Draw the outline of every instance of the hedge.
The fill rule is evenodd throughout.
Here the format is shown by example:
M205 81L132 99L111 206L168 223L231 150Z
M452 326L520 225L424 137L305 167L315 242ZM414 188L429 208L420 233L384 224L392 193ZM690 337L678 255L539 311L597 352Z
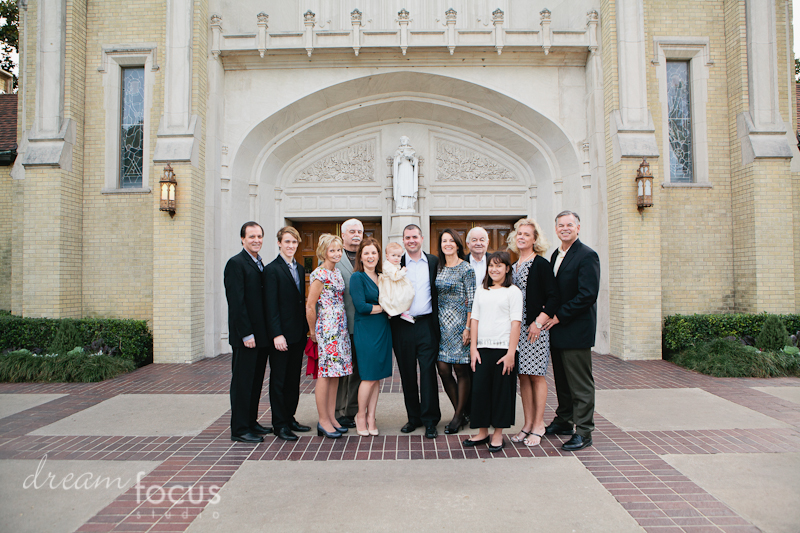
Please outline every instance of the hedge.
M97 382L116 377L135 370L136 366L133 361L114 356L91 354L84 353L81 348L64 355L49 356L35 355L27 350L19 350L0 356L0 382Z
M770 315L766 313L760 314L713 314L673 315L666 317L663 330L663 343L665 353L672 353L681 351L696 345L700 342L731 336L742 337L746 335L755 337L759 334L766 319ZM800 330L800 315L793 314L789 315L777 315L782 321L791 335Z
M145 321L136 320L87 318L74 320L75 326L81 335L84 347L101 338L110 347L116 348L115 356L132 361L137 367L152 362L153 346L153 339ZM60 327L61 319L37 318L24 318L8 315L0 315L0 352L12 349L24 349L46 353Z

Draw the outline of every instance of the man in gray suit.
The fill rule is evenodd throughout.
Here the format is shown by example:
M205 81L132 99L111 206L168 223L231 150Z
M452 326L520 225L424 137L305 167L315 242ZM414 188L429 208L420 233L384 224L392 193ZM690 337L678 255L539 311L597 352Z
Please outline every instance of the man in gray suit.
M358 411L358 389L361 381L358 372L355 345L353 341L354 323L354 306L349 292L350 280L354 267L356 255L364 234L363 225L358 219L349 219L341 225L341 234L344 246L344 254L337 266L345 282L344 303L353 356L353 374L339 379L336 402L336 414L337 420L342 427L351 428L355 427L354 417Z

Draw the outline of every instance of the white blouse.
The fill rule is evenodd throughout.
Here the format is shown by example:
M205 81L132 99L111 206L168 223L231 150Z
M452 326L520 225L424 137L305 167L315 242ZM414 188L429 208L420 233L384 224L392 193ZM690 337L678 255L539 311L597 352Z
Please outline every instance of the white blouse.
M522 293L518 287L512 285L504 288L488 289L480 288L476 290L471 318L478 321L478 332L477 348L483 348L508 349L511 332L511 321L522 321L523 300Z

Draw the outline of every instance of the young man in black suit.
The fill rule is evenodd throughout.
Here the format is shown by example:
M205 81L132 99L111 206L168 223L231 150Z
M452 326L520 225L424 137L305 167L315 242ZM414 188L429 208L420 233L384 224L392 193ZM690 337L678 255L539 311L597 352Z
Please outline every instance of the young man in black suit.
M573 435L561 448L567 451L579 450L592 444L591 434L594 428L595 387L592 372L591 349L595 343L597 316L596 302L599 290L600 266L598 254L579 240L580 217L572 211L562 211L556 218L556 233L562 244L550 257L561 299L561 303L553 318L547 321L544 328L550 330L550 342L554 377L558 402L555 419L546 429L546 434Z
M299 424L294 418L298 403L302 361L308 327L305 310L305 270L293 257L302 239L295 228L288 226L278 231L277 236L280 253L276 259L265 267L264 273L265 277L264 297L266 304L266 317L269 334L272 343L270 358L270 382L269 393L274 432L277 437L289 441L293 441L299 439L293 431L308 432L312 428Z
M230 396L231 406L231 440L253 443L263 442L263 434L271 433L271 429L257 423L259 405L269 350L270 338L267 331L263 298L264 283L263 264L259 255L263 239L263 230L259 224L251 221L242 226L240 233L243 250L228 260L224 272L224 282L228 304L229 326L229 341L233 350Z
M393 346L401 379L408 421L400 430L408 434L424 424L426 438L436 438L438 434L436 427L441 417L438 394L438 382L436 364L439 348L438 298L435 284L438 260L435 256L422 252L423 238L419 227L413 224L406 227L403 232L403 243L406 250L400 265L407 267L407 277L414 287L415 295L408 313L416 319L413 324L398 316L390 320ZM417 384L417 364L419 364L419 388Z

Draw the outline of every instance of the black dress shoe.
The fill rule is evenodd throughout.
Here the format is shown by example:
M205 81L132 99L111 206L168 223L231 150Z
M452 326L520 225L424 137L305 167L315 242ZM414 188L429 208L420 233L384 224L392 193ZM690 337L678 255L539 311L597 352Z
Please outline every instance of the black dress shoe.
M488 449L490 452L498 452L502 450L505 446L505 440L503 440L500 445L496 446L492 445L490 441Z
M429 439L433 439L437 437L438 436L438 432L436 426L432 425L431 426L427 426L425 432L425 437Z
M294 441L298 440L298 436L291 431L288 427L281 427L275 432L275 436L283 440L290 441Z
M490 442L490 436L485 437L485 438L477 440L465 439L462 443L464 447L473 447Z
M566 451L574 451L579 450L592 445L592 440L591 436L587 437L582 436L578 434L574 434L571 439L562 445L562 449Z
M410 433L414 431L419 427L422 425L420 424L416 424L409 422L402 427L400 431L403 433Z
M256 423L251 430L251 432L255 434L264 435L273 433L273 428L263 426L258 423Z
M337 421L341 427L346 428L355 428L356 426L355 422L353 417L343 416L338 418L337 417Z
M307 426L301 424L296 421L293 421L290 427L292 431L303 432L309 432L311 431L311 427Z
M232 435L230 440L235 441L249 443L260 443L264 441L263 437L250 432L240 435Z
M572 425L563 425L553 422L545 428L545 435L574 435L574 430Z

